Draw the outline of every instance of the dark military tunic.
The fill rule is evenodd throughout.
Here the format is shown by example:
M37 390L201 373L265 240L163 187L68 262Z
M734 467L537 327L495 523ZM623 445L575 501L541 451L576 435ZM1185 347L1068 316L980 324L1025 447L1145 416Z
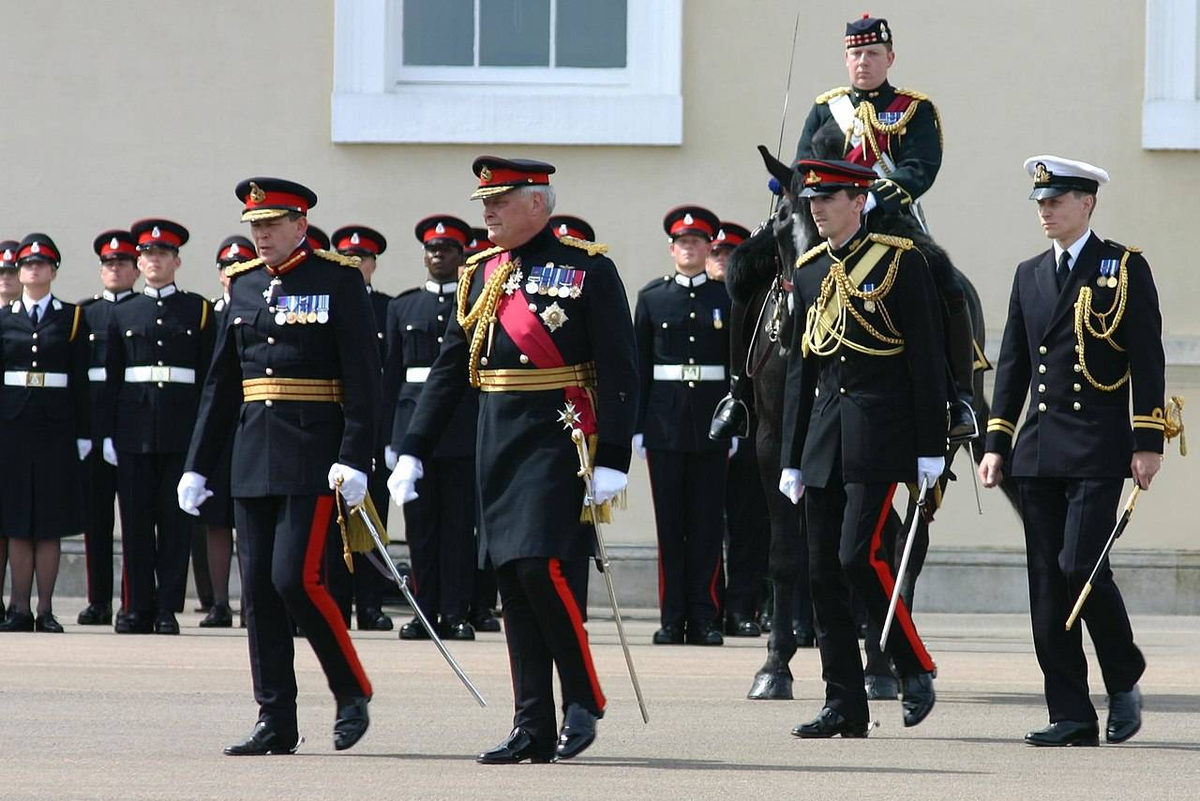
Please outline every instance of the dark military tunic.
M234 522L233 501L230 489L233 437L229 436L224 450L213 476L208 476L207 489L213 492L213 496L200 506L200 517L203 523L209 526L224 528L233 528ZM224 297L212 299L215 331L223 330L228 321L228 300Z
M1050 721L1095 721L1096 713L1090 699L1080 625L1066 632L1063 623L1103 549L1117 515L1123 485L1134 451L1163 453L1165 363L1157 292L1149 266L1139 251L1089 234L1060 292L1056 283L1054 247L1017 266L1000 355L985 448L1004 457L1003 469L1018 479L1025 534L1035 648L1043 674ZM1145 660L1136 645L1120 590L1107 563L1095 578L1081 615L1095 646L1107 693L1128 692L1145 670ZM1017 434L1017 419L1028 395L1030 408ZM1078 336L1075 316L1081 315Z
M0 449L6 461L6 476L0 495L0 536L24 539L51 539L78 534L83 527L79 460L76 439L91 439L88 384L88 330L81 308L51 297L44 314L35 327L23 302L16 301L0 311L0 368L3 372L3 384L0 388Z

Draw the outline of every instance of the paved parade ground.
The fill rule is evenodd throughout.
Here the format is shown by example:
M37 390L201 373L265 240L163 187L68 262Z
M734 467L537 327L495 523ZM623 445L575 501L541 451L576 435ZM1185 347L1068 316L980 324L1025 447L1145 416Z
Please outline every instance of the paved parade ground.
M473 754L504 739L511 721L511 693L502 634L481 635L476 643L453 643L452 649L491 704L479 709L428 642L399 642L394 632L353 634L374 688L371 730L353 751L335 754L330 739L334 707L308 644L298 640L301 732L308 738L296 757L232 758L221 756L221 747L248 734L255 718L243 631L199 631L195 614L182 615L183 636L115 636L110 629L69 626L65 635L7 634L0 639L0 798L10 799L374 799L602 798L607 799L863 799L1194 798L1200 774L1200 689L1195 678L1200 657L1200 617L1136 617L1133 625L1150 666L1141 684L1145 697L1144 729L1128 744L1087 749L1033 749L1020 742L1025 731L1045 724L1041 685L1026 618L1019 615L917 615L919 625L939 666L938 706L919 728L904 730L898 701L872 706L880 725L864 740L799 741L789 729L819 711L822 697L817 652L803 649L794 660L797 702L751 702L743 699L763 655L765 640L729 640L724 648L650 646L653 615L640 610L628 626L652 721L642 725L610 618L590 623L595 659L610 704L596 744L573 763L490 767L475 765ZM69 622L82 601L55 599L61 618ZM1103 694L1093 696L1104 723ZM1094 669L1093 691L1103 692Z

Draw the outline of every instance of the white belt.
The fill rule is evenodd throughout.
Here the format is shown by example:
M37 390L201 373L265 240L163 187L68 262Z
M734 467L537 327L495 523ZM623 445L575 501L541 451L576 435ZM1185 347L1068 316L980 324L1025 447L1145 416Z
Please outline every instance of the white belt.
M411 383L422 383L426 382L429 376L431 367L410 367L406 369L405 378L406 382Z
M125 368L125 381L133 383L167 383L195 384L195 369L189 368L166 366L136 366Z
M89 381L101 383L106 381L106 367L93 367L88 369L88 375Z
M725 367L721 365L698 365L694 364L678 365L654 364L653 369L653 379L660 381L722 381L726 379Z
M68 377L67 373L53 372L4 371L4 384L10 386L37 388L47 387L58 388L66 388L68 384Z

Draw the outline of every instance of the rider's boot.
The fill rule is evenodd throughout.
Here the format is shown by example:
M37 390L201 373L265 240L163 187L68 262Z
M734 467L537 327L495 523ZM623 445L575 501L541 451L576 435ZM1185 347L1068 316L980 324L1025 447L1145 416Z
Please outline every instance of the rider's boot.
M946 340L947 359L952 380L952 392L950 396L948 438L952 444L973 440L979 436L978 420L973 407L975 354L975 344L970 311L965 302L951 305L947 321Z

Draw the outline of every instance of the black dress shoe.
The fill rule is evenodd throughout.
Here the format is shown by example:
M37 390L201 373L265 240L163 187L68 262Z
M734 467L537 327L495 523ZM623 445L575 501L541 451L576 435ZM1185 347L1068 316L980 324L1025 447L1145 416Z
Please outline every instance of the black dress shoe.
M920 673L902 678L903 696L902 701L903 721L904 727L914 727L923 721L934 707L935 701L935 694L932 673Z
M1050 724L1042 729L1029 732L1024 737L1025 742L1031 745L1048 747L1083 746L1098 746L1098 725L1095 721L1089 722L1061 721Z
M458 617L446 617L441 620L439 627L439 633L442 639L447 640L470 641L475 640L475 629L464 618Z
M404 640L426 640L430 639L429 634L418 618L415 618L411 621L401 626L399 633L399 639Z
M369 607L359 611L357 618L358 630L387 631L393 630L394 626L392 619L379 608L375 607Z
M724 644L724 638L720 631L710 621L699 623L688 623L686 637L686 644L708 646L719 646Z
M523 728L519 727L513 729L504 742L478 755L476 761L481 764L515 764L528 760L532 763L548 763L553 759L555 752L554 746L548 748L540 744Z
M35 629L35 619L32 613L28 612L18 611L10 609L8 617L0 624L0 632L33 632Z
M199 623L199 627L204 628L231 628L233 621L232 612L228 604L214 604L209 610L207 615Z
M577 703L569 705L564 716L564 722L559 734L556 750L556 760L567 760L581 753L594 742L596 735L596 726L597 716Z
M829 707L824 707L816 718L806 723L793 727L792 735L804 739L831 738L839 735L845 738L867 738L869 727L867 723L853 723L847 720L843 715Z
M46 613L37 615L35 619L34 630L38 632L51 633L63 633L64 629L51 611Z
M369 716L368 709L369 697L358 697L337 699L338 705L333 732L333 740L335 749L340 751L349 749L361 739L369 727Z
M762 633L762 629L757 622L747 616L735 613L731 613L726 616L725 627L725 634L729 636L738 637L759 637Z
M89 604L85 609L80 612L77 618L78 625L111 625L113 616L111 605L99 604Z
M654 633L652 643L658 645L665 644L683 644L685 640L684 629L682 625L678 624L667 624Z
M173 612L167 611L159 611L154 619L153 630L155 634L168 635L178 635L180 632L180 628Z
M866 674L864 678L864 686L868 700L897 700L899 696L899 681L892 675L878 675Z
M259 720L255 726L251 735L241 742L225 747L223 751L225 755L236 756L261 756L273 754L294 754L302 740L296 733L282 733L271 726L268 722Z
M153 632L155 620L150 612L121 612L117 616L114 629L117 634L149 634Z
M501 621L489 611L485 613L473 615L470 620L472 626L477 632L496 633L502 630Z
M1142 701L1139 687L1135 684L1130 691L1111 694L1108 699L1108 707L1109 711L1106 728L1106 740L1110 743L1119 743L1124 742L1136 734L1141 726L1141 713Z

